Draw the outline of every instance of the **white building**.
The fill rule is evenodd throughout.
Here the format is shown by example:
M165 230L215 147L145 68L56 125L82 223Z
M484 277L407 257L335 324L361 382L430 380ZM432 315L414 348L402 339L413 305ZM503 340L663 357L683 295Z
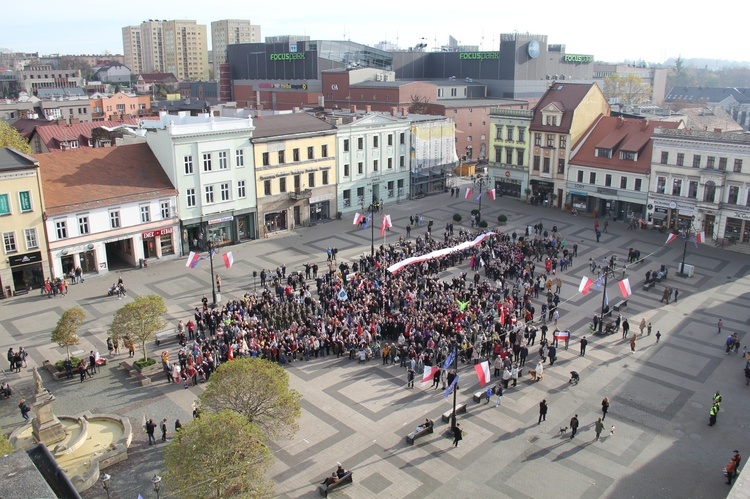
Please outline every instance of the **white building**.
M105 273L112 269L139 266L144 259L175 257L181 255L178 244L179 228L175 189L146 143L107 148L88 148L63 154L51 153L37 155L41 170L45 205L45 223L53 277L62 277L79 266L85 274Z
M228 118L212 117L206 114L191 117L187 111L172 116L162 112L158 121L145 121L147 143L179 193L177 204L180 216L182 252L186 252L194 249L205 250L210 239L216 245L232 244L257 237L257 211L253 151L251 140L254 128L252 118Z

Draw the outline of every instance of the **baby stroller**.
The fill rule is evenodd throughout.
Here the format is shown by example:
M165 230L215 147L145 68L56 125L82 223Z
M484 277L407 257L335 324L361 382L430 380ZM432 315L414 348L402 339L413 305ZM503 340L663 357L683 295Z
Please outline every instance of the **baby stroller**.
M571 384L577 385L580 380L579 372L575 371L570 371L571 377L569 381L570 385Z

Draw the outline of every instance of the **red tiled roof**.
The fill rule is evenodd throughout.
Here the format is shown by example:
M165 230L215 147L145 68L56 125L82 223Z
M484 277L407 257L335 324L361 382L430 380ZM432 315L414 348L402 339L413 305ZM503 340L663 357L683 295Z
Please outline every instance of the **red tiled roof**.
M570 161L571 165L586 166L627 172L647 174L651 167L652 152L651 137L656 127L671 129L676 129L680 127L680 122L663 122L603 116L584 140L575 156ZM620 159L620 151L637 153L637 161L632 161ZM612 150L612 158L596 156L596 148Z
M106 148L87 148L64 154L47 153L33 156L39 161L46 209L49 215L75 212L113 205L174 195L176 190L146 143Z
M56 122L45 119L41 119L21 118L12 123L12 127L17 130L20 135L24 138L28 139L37 127L54 125Z
M92 130L95 128L104 127L113 128L124 124L129 125L137 125L140 119L132 118L125 118L121 121L104 121L81 123L69 125L49 125L36 128L36 132L47 147L50 152L63 152L59 147L60 142L75 140L79 140L79 148L88 148L88 139L92 139Z
M563 81L561 82L554 82L538 102L535 108L535 112L531 122L530 129L533 131L546 131L558 133L569 133L572 124L573 116L575 110L595 84L591 84L571 83ZM544 124L541 110L550 104L554 105L563 113L560 125L558 126Z
M175 83L178 81L173 73L142 73L138 76L146 83Z

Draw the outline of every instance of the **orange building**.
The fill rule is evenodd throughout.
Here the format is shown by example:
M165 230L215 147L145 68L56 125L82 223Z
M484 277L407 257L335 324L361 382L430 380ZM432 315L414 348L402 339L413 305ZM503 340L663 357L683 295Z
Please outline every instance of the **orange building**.
M150 96L146 95L131 95L119 92L110 97L103 97L97 98L97 95L91 96L90 101L91 115L93 121L107 121L130 117L149 116L151 112Z

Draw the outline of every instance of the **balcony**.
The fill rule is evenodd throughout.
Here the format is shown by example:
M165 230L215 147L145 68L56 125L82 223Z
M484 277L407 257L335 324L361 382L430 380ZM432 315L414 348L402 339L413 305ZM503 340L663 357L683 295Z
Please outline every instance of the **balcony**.
M295 200L298 200L309 199L312 195L312 190L310 189L306 189L302 190L297 190L289 193L290 199L297 201Z

